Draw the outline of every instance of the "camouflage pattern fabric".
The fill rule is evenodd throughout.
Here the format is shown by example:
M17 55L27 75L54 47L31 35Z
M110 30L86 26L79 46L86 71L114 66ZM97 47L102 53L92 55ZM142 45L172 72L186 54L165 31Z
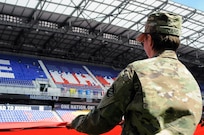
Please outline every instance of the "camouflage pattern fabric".
M137 37L137 41L142 42L143 42L145 33L148 34L153 33L162 34L178 36L179 37L181 33L182 19L183 18L179 15L173 13L161 12L155 12L148 16L148 17L147 21L145 25L145 29L144 33L142 33Z
M128 65L119 75L97 107L88 113L88 115L80 115L72 121L71 126L77 130L91 135L98 135L110 130L121 121L123 116L125 120L122 126L123 128L121 135L193 135L195 129L200 120L202 111L202 102L200 90L198 85L194 78L186 68L178 59L174 51L166 50L159 56L144 60L134 62Z
M182 18L180 15L175 14L171 13L159 12L158 13L154 13L149 16L145 25L145 33L156 33L172 35L180 36L181 32Z

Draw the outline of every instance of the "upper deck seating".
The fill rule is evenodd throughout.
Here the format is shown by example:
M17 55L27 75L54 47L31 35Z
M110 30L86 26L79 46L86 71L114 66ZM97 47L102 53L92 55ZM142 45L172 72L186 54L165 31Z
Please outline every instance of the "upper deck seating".
M19 56L15 56L3 54L0 54L0 85L9 85L14 86L29 87L33 87L33 85L32 81L36 79L37 78L47 78L40 65L39 64L37 59L32 58L28 58Z
M74 86L80 88L86 87L91 88L98 88L99 86L97 82L93 79L83 67L83 65L74 63L62 62L44 61L43 61L51 76L53 80L58 87L66 87L64 86L71 87L69 86L73 87Z
M94 77L89 74L83 66L84 65L68 62L59 62L53 61L43 60L43 62L49 72L49 73L57 87L60 88L61 88L63 95L65 95L67 94L72 97L87 97L87 98L91 96L95 98L96 98L100 97L103 93L103 91L99 84L95 79Z
M119 72L120 71L117 71L111 68L107 67L93 66L89 65L87 66L86 66L94 75L100 82L102 84L107 87L109 87L113 82L117 76Z

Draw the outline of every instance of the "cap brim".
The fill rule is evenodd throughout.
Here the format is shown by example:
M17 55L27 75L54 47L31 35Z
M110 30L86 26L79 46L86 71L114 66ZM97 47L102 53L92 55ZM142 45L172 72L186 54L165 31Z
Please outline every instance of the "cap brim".
M143 42L145 37L145 33L140 34L137 38L136 36L136 39L137 41L142 42Z

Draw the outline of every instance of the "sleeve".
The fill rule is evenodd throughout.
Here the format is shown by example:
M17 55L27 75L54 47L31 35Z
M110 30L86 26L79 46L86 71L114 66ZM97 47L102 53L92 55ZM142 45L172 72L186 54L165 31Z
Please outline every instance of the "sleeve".
M125 112L126 108L132 99L135 93L133 83L134 72L131 67L130 65L123 70L121 72L110 88L109 88L97 107L89 112L87 115L81 115L77 117L72 121L71 126L72 127L77 130L77 131L82 132L89 134L100 134L106 132L110 130L120 122L121 122L123 116Z

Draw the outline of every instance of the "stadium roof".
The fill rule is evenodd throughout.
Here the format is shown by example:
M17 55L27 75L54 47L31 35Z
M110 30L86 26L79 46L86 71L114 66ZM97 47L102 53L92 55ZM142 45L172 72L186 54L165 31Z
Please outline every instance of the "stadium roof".
M204 69L204 12L196 9L179 4L169 0L86 0L0 0L0 46L2 52L9 52L21 54L25 54L58 58L70 60L88 62L113 66L119 68L123 68L129 63L137 60L147 58L140 44L135 41L135 37L140 33L144 31L144 24L149 14L155 11L170 11L182 15L183 19L183 24L181 40L181 45L178 51L178 55L180 60L197 73L196 77L203 79L204 77L202 73Z

